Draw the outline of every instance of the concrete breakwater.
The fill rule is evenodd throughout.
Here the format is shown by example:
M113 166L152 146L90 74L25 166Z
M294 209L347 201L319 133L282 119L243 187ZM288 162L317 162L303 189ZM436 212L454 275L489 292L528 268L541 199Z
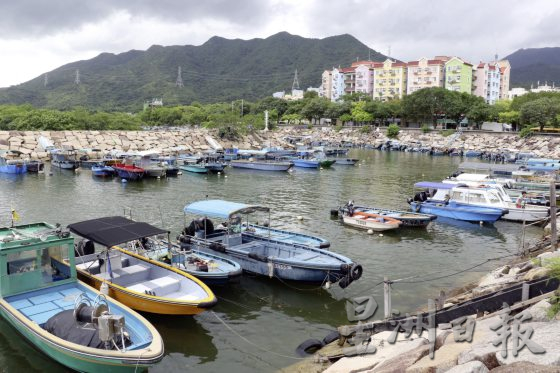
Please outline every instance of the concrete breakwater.
M307 129L287 127L267 132L257 132L241 136L235 141L218 138L216 130L197 128L189 128L179 131L8 131L0 131L0 150L15 150L22 153L21 158L48 159L48 155L38 142L40 135L48 138L58 147L67 147L77 149L89 149L135 151L158 149L164 152L171 152L178 147L183 147L186 151L195 152L210 150L215 140L224 148L258 149L267 146L278 146L287 147L294 146L285 140L291 138L303 144L318 141L337 143L348 142L358 146L372 145L377 147L388 140L383 130L364 133L360 129L346 128L338 131L331 127ZM459 135L444 136L439 132L422 133L421 131L403 130L397 137L401 144L418 146L419 141L423 146L443 149L458 148L465 150L474 150L495 152L505 149L534 153L538 156L550 158L560 158L560 137L544 136L521 138L517 134L495 133L465 132Z

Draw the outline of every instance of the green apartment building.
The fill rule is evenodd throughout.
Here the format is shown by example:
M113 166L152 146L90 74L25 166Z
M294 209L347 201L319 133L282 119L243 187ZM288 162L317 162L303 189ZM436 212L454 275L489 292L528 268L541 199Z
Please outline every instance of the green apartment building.
M472 91L472 65L464 61L457 57L453 57L445 63L445 88L452 91L471 93Z

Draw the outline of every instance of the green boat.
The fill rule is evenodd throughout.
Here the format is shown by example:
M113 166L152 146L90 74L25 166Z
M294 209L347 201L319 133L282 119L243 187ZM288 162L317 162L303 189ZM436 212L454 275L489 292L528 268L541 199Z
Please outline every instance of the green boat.
M74 253L74 240L68 232L46 223L36 223L0 229L0 315L37 349L64 366L81 372L129 372L146 369L162 359L164 349L161 337L155 328L144 318L124 305L105 296L96 290L77 280ZM63 258L68 258L71 270L62 273L57 266Z

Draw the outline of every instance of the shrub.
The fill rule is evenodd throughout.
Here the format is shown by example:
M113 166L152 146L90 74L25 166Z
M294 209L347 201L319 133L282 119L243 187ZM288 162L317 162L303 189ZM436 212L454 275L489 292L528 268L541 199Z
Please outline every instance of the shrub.
M560 258L554 258L546 260L545 267L549 269L549 276L553 278L560 279ZM549 300L552 306L548 312L548 317L553 318L560 310L560 288L555 291L554 295Z
M343 126L342 124L339 124L335 126L335 130L336 132L340 132L342 130Z
M426 124L424 124L421 128L421 129L423 133L428 133L432 131L431 127Z
M532 128L530 127L525 127L519 132L519 136L522 138L528 137L532 135Z
M453 129L448 129L446 130L440 131L440 133L443 137L447 137L455 133L457 131Z
M389 125L387 129L387 137L392 138L397 138L398 135L400 131L400 127L396 124L392 123L394 124Z
M360 128L359 132L363 134L368 134L372 132L372 129L370 125L365 125Z

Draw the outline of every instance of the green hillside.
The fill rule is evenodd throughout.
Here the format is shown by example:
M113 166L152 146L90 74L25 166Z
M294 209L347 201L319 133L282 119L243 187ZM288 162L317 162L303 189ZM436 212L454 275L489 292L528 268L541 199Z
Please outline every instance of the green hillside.
M323 39L308 39L283 32L264 39L240 40L230 40L214 36L201 46L153 46L145 51L132 50L118 55L103 53L92 59L70 63L48 73L48 85L44 86L44 75L16 86L0 89L0 103L29 103L35 106L63 109L80 106L92 109L138 111L145 101L155 97L162 97L165 105L186 104L196 101L203 102L226 102L239 99L253 100L271 95L274 91L291 90L295 68L298 70L300 88L320 86L322 71L337 66L348 65L357 58L368 59L370 49L351 35L334 36ZM176 87L177 71L181 66L184 88ZM371 60L382 61L386 56L371 50ZM76 69L80 72L80 85L75 85Z
M505 58L509 60L512 67L511 74L511 86L522 86L528 88L533 84L536 86L538 81L544 85L544 82L560 84L560 47L550 47L548 48L536 48L520 49Z

